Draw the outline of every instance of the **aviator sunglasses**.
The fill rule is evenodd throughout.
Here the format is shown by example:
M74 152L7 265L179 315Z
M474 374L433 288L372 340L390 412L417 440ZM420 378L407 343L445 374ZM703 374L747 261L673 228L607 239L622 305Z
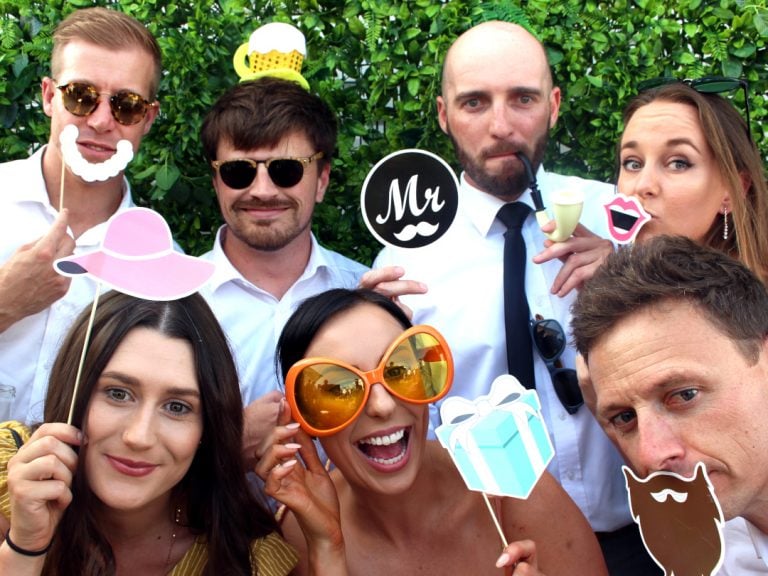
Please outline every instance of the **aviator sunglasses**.
M638 92L642 92L650 89L669 84L680 83L687 85L696 91L703 94L717 94L739 90L743 91L745 115L745 119L750 139L752 138L751 131L749 97L749 85L746 80L732 77L713 76L709 76L696 79L681 79L666 76L646 80L638 84Z
M256 177L259 164L264 164L270 178L275 185L282 188L292 187L299 183L303 178L305 166L323 157L323 152L321 151L307 157L274 158L265 160L239 159L224 161L215 161L211 163L213 168L218 171L224 184L233 189L242 189L250 187Z
M314 436L327 436L342 430L356 420L365 406L373 384L381 383L393 397L412 404L427 404L442 398L449 390L452 382L454 369L451 353L442 335L429 325L418 325L408 329L389 346L378 366L371 371L363 372L344 362L330 358L316 357L301 359L290 368L286 377L285 394L294 416L305 431Z
M537 319L530 321L531 338L540 356L545 363L550 373L554 389L559 400L569 414L575 414L584 402L578 383L577 373L574 369L563 368L559 360L566 347L566 338L564 330L558 321L553 319L542 319L537 314Z
M150 107L157 106L157 102L150 103L139 94L128 90L121 90L109 96L109 104L112 115L117 122L123 125L133 125L142 120ZM82 117L92 114L99 105L101 94L96 87L90 84L81 82L72 82L56 87L61 91L64 107L73 115Z

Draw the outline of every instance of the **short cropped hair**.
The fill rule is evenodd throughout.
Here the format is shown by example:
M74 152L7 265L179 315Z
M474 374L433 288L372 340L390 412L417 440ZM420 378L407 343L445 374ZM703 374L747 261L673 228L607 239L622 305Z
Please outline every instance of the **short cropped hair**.
M142 24L132 17L119 11L100 7L80 9L72 13L58 25L53 35L53 48L51 58L51 76L57 78L61 69L61 55L64 47L72 41L81 40L109 50L122 50L139 48L151 55L155 68L149 96L150 101L156 97L161 75L162 61L160 48L155 38Z
M732 340L747 361L753 364L757 361L768 331L768 292L759 278L742 263L713 248L702 246L685 237L659 236L642 243L626 247L609 256L592 278L585 283L572 307L571 329L577 350L586 358L598 339L624 318L663 302L679 301L692 303L716 329Z
M306 90L294 81L270 77L264 77L251 81L243 82L233 87L219 98L207 115L203 123L201 137L204 153L209 162L216 160L217 149L220 142L227 141L236 149L243 150L275 146L285 137L295 133L304 134L318 153L322 152L321 166L331 161L336 144L337 124L335 115L322 99Z

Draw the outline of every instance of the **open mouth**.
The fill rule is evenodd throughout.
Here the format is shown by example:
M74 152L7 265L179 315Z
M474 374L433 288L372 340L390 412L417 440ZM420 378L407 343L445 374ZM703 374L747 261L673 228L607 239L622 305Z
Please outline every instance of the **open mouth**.
M604 205L608 221L608 228L611 235L618 243L628 243L633 241L645 223L649 221L651 217L643 208L641 204L633 197L628 197L623 194L618 194L608 203Z
M408 444L411 430L410 428L402 428L390 434L381 436L369 436L358 441L356 445L366 458L378 464L388 466L396 464L404 459L407 453Z

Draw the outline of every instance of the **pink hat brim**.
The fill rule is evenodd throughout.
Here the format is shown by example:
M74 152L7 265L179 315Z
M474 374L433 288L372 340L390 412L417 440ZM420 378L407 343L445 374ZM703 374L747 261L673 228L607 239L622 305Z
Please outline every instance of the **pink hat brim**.
M84 275L126 294L147 300L173 300L187 296L197 291L210 279L214 272L216 266L211 262L172 251L164 255L153 258L122 258L99 251L80 256L64 258L56 261L55 265L60 274L73 277Z

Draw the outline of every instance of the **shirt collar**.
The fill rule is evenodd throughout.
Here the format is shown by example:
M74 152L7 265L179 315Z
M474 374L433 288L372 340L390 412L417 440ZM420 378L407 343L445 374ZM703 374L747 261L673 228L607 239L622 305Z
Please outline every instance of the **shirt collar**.
M208 285L212 293L226 283L232 281L244 282L259 289L245 278L234 266L224 252L222 238L227 226L224 224L218 229L212 250L211 259L216 265L216 269ZM293 285L306 278L314 276L318 271L333 266L326 254L321 248L314 235L310 233L311 243L311 250L309 260L303 272Z
M500 208L505 202L499 198L475 187L466 180L466 174L462 171L461 178L461 195L459 201L470 222L478 231L484 237L492 233L503 233L505 229L503 225L495 219ZM533 210L534 208L530 189L526 189L517 200L526 204ZM540 166L536 176L540 187L546 174L542 166Z

